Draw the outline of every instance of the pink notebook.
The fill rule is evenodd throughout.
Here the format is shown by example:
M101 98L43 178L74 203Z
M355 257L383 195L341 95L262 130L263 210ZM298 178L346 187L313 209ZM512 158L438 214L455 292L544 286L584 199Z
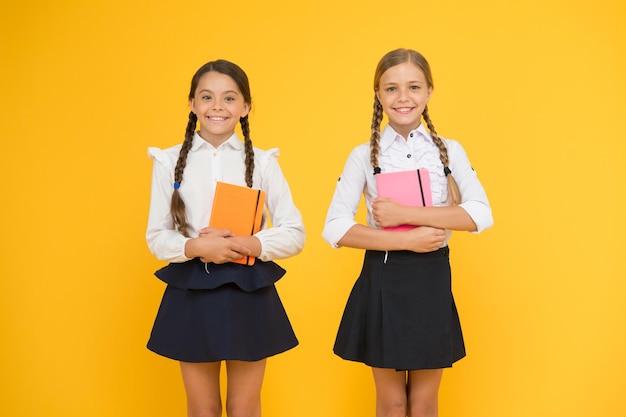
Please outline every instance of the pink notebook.
M402 205L421 207L432 206L432 197L429 172L426 168L421 168L416 170L393 172L376 174L375 178L377 186L378 196L391 198ZM401 225L393 227L384 227L383 229L389 230L402 231L411 230L417 226L412 225Z

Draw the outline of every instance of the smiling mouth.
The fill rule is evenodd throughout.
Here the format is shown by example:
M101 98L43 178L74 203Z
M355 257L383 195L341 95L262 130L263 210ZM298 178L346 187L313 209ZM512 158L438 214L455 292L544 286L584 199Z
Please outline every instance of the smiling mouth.
M411 113L414 109L416 107L396 107L398 108L394 108L394 111L400 114L407 114Z
M216 116L208 116L207 118L211 121L218 122L222 122L228 119L226 118L228 117Z

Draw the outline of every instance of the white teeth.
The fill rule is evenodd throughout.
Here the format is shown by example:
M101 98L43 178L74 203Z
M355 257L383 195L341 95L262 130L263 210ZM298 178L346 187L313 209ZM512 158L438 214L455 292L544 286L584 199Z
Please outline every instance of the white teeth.
M210 120L217 121L222 121L226 119L223 117L217 117L213 116L215 117L209 117Z

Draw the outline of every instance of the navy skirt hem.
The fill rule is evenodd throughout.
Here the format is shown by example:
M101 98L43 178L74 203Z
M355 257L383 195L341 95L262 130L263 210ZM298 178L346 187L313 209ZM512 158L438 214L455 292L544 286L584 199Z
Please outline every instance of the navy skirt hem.
M446 362L441 364L429 363L430 364L421 365L414 363L409 366L398 367L390 366L387 364L371 362L367 360L363 360L360 358L355 358L344 356L340 353L334 350L334 354L345 360L361 363L371 367L376 368L394 369L397 371L427 370L431 369L435 369L452 368L454 363L461 359L465 357L465 354L455 359L450 362Z
M226 360L256 361L285 351L297 346L298 342L277 291L273 284L254 289L242 289L239 282L228 282L211 289L197 289L181 288L170 283L166 288L147 345L148 349L162 356L185 362L212 362ZM250 274L255 267L263 269L264 263L258 261L252 266L236 265L248 269ZM192 269L197 267L196 261L189 261L196 263L185 268ZM213 276L212 270L205 279L210 280ZM177 283L184 282L185 277L181 276Z

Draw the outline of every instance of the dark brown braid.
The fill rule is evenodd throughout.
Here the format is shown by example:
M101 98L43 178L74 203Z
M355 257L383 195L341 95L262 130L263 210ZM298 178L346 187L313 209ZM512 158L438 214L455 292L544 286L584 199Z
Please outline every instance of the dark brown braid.
M378 159L380 151L380 125L382 120L383 114L382 106L376 95L375 95L373 108L373 112L371 128L370 149L370 158L372 166L374 169L374 173L379 173L380 169L378 165Z
M461 201L461 197L459 188L449 169L449 161L447 149L441 138L440 139L429 116L428 106L426 105L422 114L423 119L426 123L432 137L439 150L440 159L444 167L444 172L447 176L449 196L451 205L458 205Z
M241 129L244 136L245 156L245 164L246 168L245 175L245 180L248 187L252 188L253 184L254 159L254 155L253 146L250 137L250 130L249 126L248 115L240 118Z
M185 204L180 195L179 188L183 180L183 175L186 164L187 155L192 146L194 134L197 123L197 117L193 112L189 112L189 119L185 134L185 139L182 145L174 172L174 190L172 196L170 209L174 225L175 228L185 236L189 237L188 232L189 224L188 226L185 209Z

